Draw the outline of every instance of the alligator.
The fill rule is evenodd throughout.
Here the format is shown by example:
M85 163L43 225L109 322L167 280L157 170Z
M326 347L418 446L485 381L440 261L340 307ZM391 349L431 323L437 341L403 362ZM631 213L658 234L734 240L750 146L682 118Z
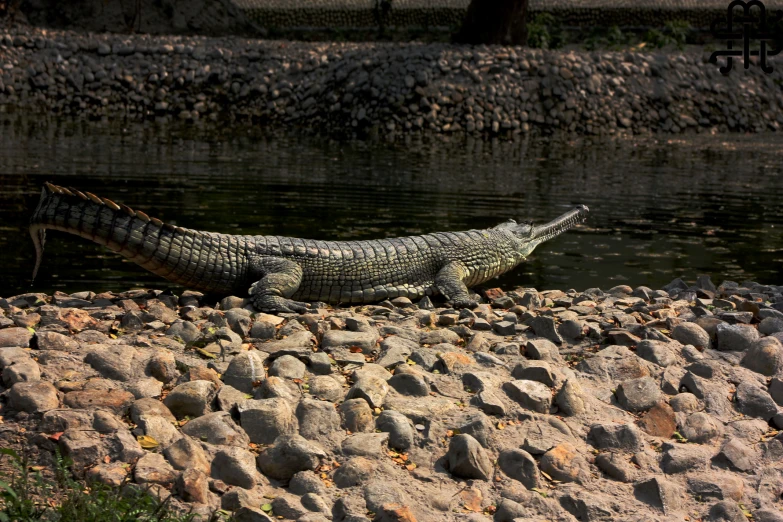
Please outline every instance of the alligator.
M33 281L41 265L47 229L63 231L91 240L116 252L151 272L179 285L213 295L234 295L247 292L255 309L266 312L305 312L312 301L340 304L372 303L397 297L416 299L440 294L455 308L475 308L480 300L467 289L515 268L541 243L561 234L585 219L589 209L581 204L547 224L518 223L510 220L488 229L457 232L441 232L417 236L357 241L324 241L275 236L230 235L188 229L163 222L144 213L87 192L46 183L30 223L30 230L36 253Z

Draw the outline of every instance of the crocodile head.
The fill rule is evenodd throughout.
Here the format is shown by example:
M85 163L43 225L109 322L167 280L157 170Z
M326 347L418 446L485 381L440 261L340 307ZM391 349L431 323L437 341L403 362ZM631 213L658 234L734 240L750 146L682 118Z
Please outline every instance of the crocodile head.
M524 258L528 256L538 245L565 232L584 220L589 212L588 206L583 205L578 206L550 222L542 225L535 225L531 223L517 223L510 221L500 226L502 227L511 230L518 240L518 248L517 252Z

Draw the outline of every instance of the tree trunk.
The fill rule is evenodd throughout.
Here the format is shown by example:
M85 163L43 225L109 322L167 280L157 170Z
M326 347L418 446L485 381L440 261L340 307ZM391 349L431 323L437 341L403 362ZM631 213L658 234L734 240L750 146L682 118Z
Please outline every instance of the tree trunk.
M473 44L489 44L526 45L527 35L525 19L527 11L528 0L471 0L461 29L454 37L455 42Z

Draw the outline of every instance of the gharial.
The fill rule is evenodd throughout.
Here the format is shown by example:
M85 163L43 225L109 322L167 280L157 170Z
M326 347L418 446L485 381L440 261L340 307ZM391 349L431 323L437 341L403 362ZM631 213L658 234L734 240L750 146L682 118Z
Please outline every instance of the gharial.
M41 266L46 229L60 230L81 236L107 247L146 269L184 287L212 294L231 295L248 292L256 309L268 312L305 312L309 301L321 301L334 304L370 303L401 296L412 299L441 294L456 308L475 307L479 301L467 288L487 281L516 267L541 243L571 228L586 217L589 208L581 204L547 224L537 225L510 220L489 229L435 233L418 236L363 241L325 241L273 236L232 235L193 230L167 224L144 213L95 195L46 183L30 223L30 233L37 251L33 279Z

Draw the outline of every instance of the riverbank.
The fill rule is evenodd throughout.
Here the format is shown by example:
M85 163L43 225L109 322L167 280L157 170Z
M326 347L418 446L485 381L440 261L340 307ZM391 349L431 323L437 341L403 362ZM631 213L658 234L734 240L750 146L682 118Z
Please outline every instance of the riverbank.
M0 80L0 111L20 110L88 118L175 119L298 128L306 132L351 137L371 135L396 136L409 133L435 133L504 136L558 132L591 135L701 132L759 132L779 129L783 119L783 96L776 87L783 78L780 67L766 75L756 66L746 70L737 65L728 77L721 75L716 65L707 63L705 52L607 52L547 51L515 48L454 46L449 44L315 43L229 38L102 34L43 30L20 25L4 29L0 42L0 60L4 63Z
M129 482L147 487L174 507L206 516L220 508L239 514L238 520L327 520L510 521L516 518L562 520L667 520L678 519L780 522L783 450L783 286L725 282L717 287L704 275L691 285L678 279L660 290L620 285L605 291L486 290L483 304L473 311L447 309L438 300L413 303L403 298L368 306L333 308L319 305L313 314L256 314L242 298L225 298L215 308L198 294L137 290L119 293L29 294L0 299L0 368L2 372L2 444L27 446L47 468L55 448L73 460L74 474L114 485Z

